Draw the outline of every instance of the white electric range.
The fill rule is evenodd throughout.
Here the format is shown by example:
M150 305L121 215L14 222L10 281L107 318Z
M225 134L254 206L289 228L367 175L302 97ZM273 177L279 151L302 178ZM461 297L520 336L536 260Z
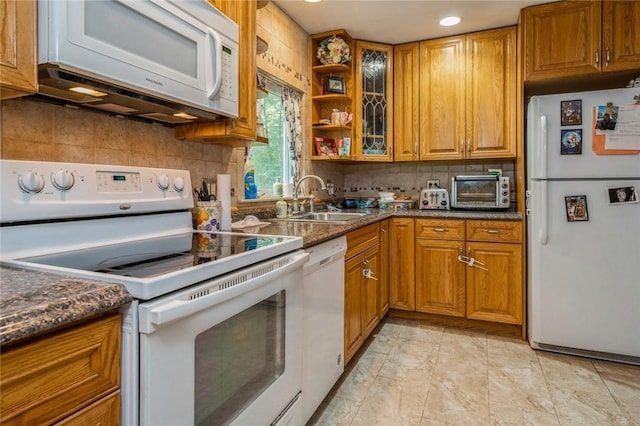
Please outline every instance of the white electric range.
M195 231L192 224L193 198L189 171L123 166L0 160L0 264L25 269L119 283L123 284L136 300L123 309L122 366L122 425L227 424L285 424L298 418L301 383L300 329L302 302L302 266L309 255L300 251L302 239L298 237Z

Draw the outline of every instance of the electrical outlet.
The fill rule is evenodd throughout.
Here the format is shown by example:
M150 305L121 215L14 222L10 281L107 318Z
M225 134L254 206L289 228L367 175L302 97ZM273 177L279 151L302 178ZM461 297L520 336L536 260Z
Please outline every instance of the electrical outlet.
M438 188L440 187L440 183L439 179L428 179L427 182L427 188L429 189L434 188Z

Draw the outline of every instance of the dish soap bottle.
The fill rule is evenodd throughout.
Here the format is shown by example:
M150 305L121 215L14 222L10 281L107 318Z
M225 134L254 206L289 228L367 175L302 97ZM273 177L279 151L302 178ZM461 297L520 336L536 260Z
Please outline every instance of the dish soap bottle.
M282 195L281 195L279 200L276 203L276 218L282 219L287 218L288 212L288 207L287 203L283 200Z
M283 195L283 185L281 182L280 177L276 177L276 181L273 185L273 193L274 197L282 197Z
M244 174L244 198L248 200L257 198L257 188L255 184L255 168L252 162L248 156L245 161Z

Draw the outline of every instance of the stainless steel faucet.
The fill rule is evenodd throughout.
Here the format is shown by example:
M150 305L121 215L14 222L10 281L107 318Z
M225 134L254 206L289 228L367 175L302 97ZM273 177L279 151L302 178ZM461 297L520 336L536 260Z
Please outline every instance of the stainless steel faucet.
M326 185L323 179L319 176L310 174L302 177L295 183L293 190L293 214L298 213L299 206L298 205L298 192L300 184L305 180L309 178L313 178L319 181L321 185L321 190L326 190ZM310 200L310 211L312 212L314 211L313 202L313 194Z

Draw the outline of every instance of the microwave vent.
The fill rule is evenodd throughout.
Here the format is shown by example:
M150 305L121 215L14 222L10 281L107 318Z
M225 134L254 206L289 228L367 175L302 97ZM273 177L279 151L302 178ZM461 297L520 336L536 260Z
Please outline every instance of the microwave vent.
M220 117L216 114L149 95L145 93L138 92L90 77L76 74L58 67L52 64L41 64L39 68L39 83L40 87L38 95L67 103L77 104L83 107L87 107L122 116L171 125L194 122L195 120L184 118L184 114L194 116L199 121L212 121ZM71 91L70 89L79 86L94 89L105 94L104 96L96 97ZM173 115L182 113L183 117L177 117Z

